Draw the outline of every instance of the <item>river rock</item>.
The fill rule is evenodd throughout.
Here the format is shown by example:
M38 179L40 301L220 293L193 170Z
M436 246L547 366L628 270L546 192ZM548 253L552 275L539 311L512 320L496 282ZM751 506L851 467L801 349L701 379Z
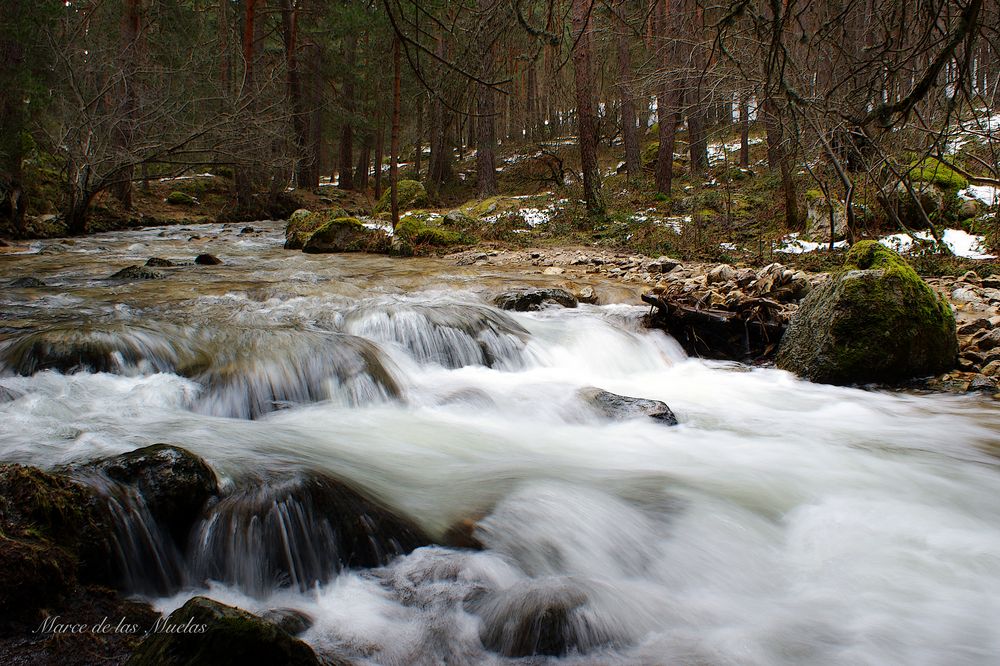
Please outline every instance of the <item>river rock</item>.
M585 653L615 641L610 632L593 622L585 607L588 600L584 592L561 580L537 579L501 590L490 591L466 602L467 609L481 618L480 639L487 649L509 658L519 658L539 655L550 656L563 656L571 652Z
M123 268L107 278L109 280L154 280L163 279L167 276L144 266L138 266L134 265Z
M219 265L223 263L221 259L211 254L204 253L196 256L194 263L198 265Z
M127 662L127 666L281 666L318 666L320 662L310 647L275 624L243 610L203 597L195 597L169 615L163 626L175 630L151 633Z
M508 291L497 295L494 299L494 303L499 309L519 311L537 311L547 307L558 305L567 308L577 308L577 299L568 291L558 288L529 288Z
M677 425L678 421L670 408L662 401L618 395L598 388L586 388L578 392L581 398L592 405L601 413L608 418L619 420L642 417L647 417L666 425Z
M143 498L153 518L160 524L167 528L178 544L183 545L194 522L200 515L206 503L218 490L218 482L214 471L199 457L182 448L166 444L156 444L92 463L89 467L102 473L114 481L134 487Z
M385 252L390 248L390 242L388 236L382 231L365 227L358 219L350 217L343 217L331 220L320 227L308 237L303 246L303 251L307 253L379 252Z
M313 624L313 619L307 614L294 608L280 608L268 610L261 615L262 619L272 622L291 635L295 636L303 633L309 629Z
M893 382L944 372L956 365L958 351L954 317L948 304L931 290L899 255L874 241L863 241L856 244L847 255L844 271L811 292L802 303L781 341L776 360L778 366L816 382L839 384L874 382Z
M191 541L193 550L192 559L196 575L235 584L250 594L267 594L277 586L292 586L304 591L327 581L339 571L348 568L370 568L384 565L394 558L433 542L416 525L341 481L318 473L294 477L246 480L212 507L208 519L202 522Z
M8 387L0 386L0 404L11 401L15 400L24 394L19 391L17 391Z
M175 265L174 262L164 258L158 257L151 257L146 261L145 266L150 267L171 267Z
M42 288L48 286L45 282L37 278L30 276L14 279L7 285L11 288Z
M66 477L19 465L0 465L0 591L0 623L15 621L38 625L40 609L56 606L75 584L78 572L103 551L110 528L96 508L93 492L84 485Z

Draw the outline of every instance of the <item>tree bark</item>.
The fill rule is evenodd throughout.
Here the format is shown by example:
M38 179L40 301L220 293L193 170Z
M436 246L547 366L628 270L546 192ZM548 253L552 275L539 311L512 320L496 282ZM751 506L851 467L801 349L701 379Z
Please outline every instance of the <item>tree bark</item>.
M25 65L24 46L16 30L0 32L0 81L4 88L0 96L0 161L0 189L3 193L4 209L0 213L8 213L15 232L21 236L25 230L26 199L23 186L24 133L27 117L17 75ZM24 0L6 0L10 3L0 11L17 20L23 11L21 4Z
M495 166L495 112L494 91L489 86L478 83L477 88L477 118L475 118L476 140L476 159L478 194L479 198L486 198L497 194L498 188ZM492 80L494 67L494 54L490 44L486 44L482 47L481 60L481 79L487 81ZM485 14L491 5L490 0L479 0L478 9Z
M354 81L356 62L356 35L352 34L347 37L344 54L346 75L343 85L343 95L346 117L341 128L340 143L338 188L348 190L355 189L352 171L353 137L353 115L355 110L354 89Z
M384 129L383 114L380 110L376 112L377 118L377 125L375 141L374 176L374 197L377 199L381 197L382 191L382 167L384 156Z
M120 96L120 115L116 126L115 141L117 150L127 154L132 150L135 139L135 127L137 108L136 87L138 83L135 76L136 65L140 55L139 43L141 26L141 13L140 0L125 0L120 26L120 55L119 70L121 75ZM120 176L111 188L112 193L125 209L132 209L132 202L134 167L130 166L122 170Z
M618 0L617 5L619 25L617 46L618 54L619 76L618 86L621 103L621 116L623 139L625 155L625 165L627 177L631 180L638 177L641 167L639 142L636 124L636 113L635 104L631 89L632 81L631 55L626 22L626 0Z
M657 98L657 112L659 128L659 141L655 177L657 191L668 196L672 193L673 157L676 135L678 96L675 83L670 75L674 59L673 54L674 49L672 23L669 17L669 0L658 0L657 19L658 32L661 39L661 78Z
M390 144L390 182L391 192L390 196L392 228L396 228L399 222L398 193L398 166L399 148L401 91L401 69L400 46L398 37L394 37L393 44L393 95L392 122Z
M601 192L601 182L596 150L597 140L594 114L593 83L591 68L590 12L593 0L573 0L572 11L573 36L577 38L576 47L573 52L574 74L578 121L579 144L581 153L581 165L583 176L584 198L588 214L598 216L605 214L605 206Z

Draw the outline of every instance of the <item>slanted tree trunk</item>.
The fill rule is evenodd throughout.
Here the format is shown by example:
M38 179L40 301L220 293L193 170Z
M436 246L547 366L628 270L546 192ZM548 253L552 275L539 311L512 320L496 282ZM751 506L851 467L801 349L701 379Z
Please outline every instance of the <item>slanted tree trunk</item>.
M601 192L600 174L597 159L597 140L594 109L593 82L591 66L590 12L593 0L573 0L572 11L572 24L574 37L578 37L573 54L575 90L576 94L579 140L583 178L584 197L588 214L595 216L605 215L605 206Z

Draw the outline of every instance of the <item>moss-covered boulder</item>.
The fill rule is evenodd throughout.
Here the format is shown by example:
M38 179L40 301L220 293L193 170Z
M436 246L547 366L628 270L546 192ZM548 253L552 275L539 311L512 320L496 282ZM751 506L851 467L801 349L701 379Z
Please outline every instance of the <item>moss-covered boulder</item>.
M777 366L814 381L841 385L872 382L893 383L946 371L955 366L958 352L955 321L949 305L933 291L899 255L874 241L863 241L854 245L847 256L843 270L821 286L812 290L802 303L781 341L776 360Z
M909 173L910 180L916 182L931 183L946 191L955 191L966 188L969 184L968 179L934 157L928 157L913 164Z
M167 197L165 202L171 205L186 206L192 206L198 203L194 197L187 193L179 191L172 191Z
M1 465L0 470L0 624L15 623L31 624L39 619L41 609L57 605L75 584L79 571L87 566L87 561L96 559L110 529L97 510L93 492L87 487L68 478L21 465Z
M285 234L286 239L284 249L301 249L311 234L327 223L336 219L349 217L345 210L339 208L314 212L305 209L299 209L293 212L288 221Z
M461 244L470 241L464 234L442 225L442 219L439 215L413 214L408 214L402 217L394 232L396 236L414 246L427 245L440 247Z
M312 649L302 641L293 637L277 625L240 609L222 604L204 597L194 597L158 625L161 630L151 632L127 662L128 666L268 666L280 664L286 666L316 666L320 663Z
M349 217L341 217L328 221L311 234L306 239L302 249L307 253L375 252L386 252L390 243L388 237L384 232L364 226L357 218Z
M414 180L401 180L398 184L397 202L400 211L409 210L426 206L428 202L427 192L421 182ZM391 189L386 189L374 208L375 214L391 212Z

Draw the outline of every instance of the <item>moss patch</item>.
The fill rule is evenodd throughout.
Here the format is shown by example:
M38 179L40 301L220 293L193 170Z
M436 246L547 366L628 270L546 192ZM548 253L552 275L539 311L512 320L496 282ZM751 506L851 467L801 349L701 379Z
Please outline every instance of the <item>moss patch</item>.
M189 206L194 205L197 203L196 199L189 194L179 191L173 191L166 197L166 202L171 205L182 205Z
M371 252L384 252L388 250L389 244L388 238L383 232L367 228L358 219L351 217L339 217L326 222L306 239L302 249L306 253Z
M398 193L398 206L400 211L426 206L428 202L427 194L425 188L419 181L411 180L400 180L397 187ZM391 212L391 187L382 194L373 211L377 214L380 213Z
M913 181L931 183L947 191L955 191L966 188L969 184L968 179L963 176L933 157L928 157L918 162L913 164L908 176Z
M414 245L448 246L471 242L471 240L461 233L456 231L429 224L426 219L416 216L408 215L401 220L395 231L396 235Z

